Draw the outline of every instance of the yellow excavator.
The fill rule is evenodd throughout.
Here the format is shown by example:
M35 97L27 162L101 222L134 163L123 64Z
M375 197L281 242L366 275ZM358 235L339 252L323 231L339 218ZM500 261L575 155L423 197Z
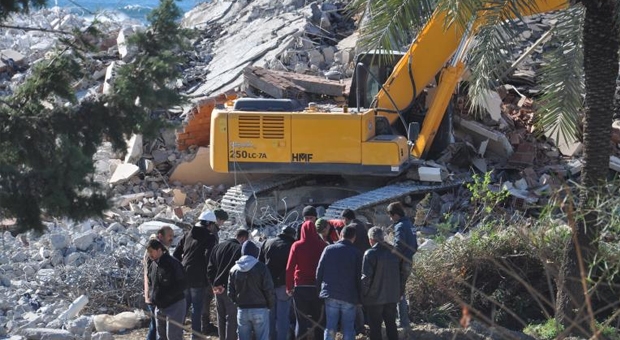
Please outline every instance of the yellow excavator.
M337 218L342 210L350 207L371 223L378 224L385 204L395 200L411 201L411 196L461 185L467 176L452 178L439 183L428 183L406 179L405 173L417 169L421 163L446 147L446 137L436 143L436 136L451 125L446 112L456 87L465 70L464 59L467 47L477 27L484 19L482 14L465 32L453 25L445 29L446 13L437 10L423 28L406 53L380 52L398 62L365 65L364 60L377 59L374 54L360 57L353 79L349 107L326 109L311 103L306 107L298 108L293 100L281 99L239 98L234 105L212 111L210 138L212 168L218 172L239 174L248 173L263 173L277 175L254 183L245 183L230 188L223 198L222 206L242 223L251 226L273 223L282 213L307 204L325 207L327 218ZM418 98L434 79L438 79L434 97L426 112L416 119L412 112ZM523 15L546 12L566 8L569 4L564 0L539 0L535 11Z

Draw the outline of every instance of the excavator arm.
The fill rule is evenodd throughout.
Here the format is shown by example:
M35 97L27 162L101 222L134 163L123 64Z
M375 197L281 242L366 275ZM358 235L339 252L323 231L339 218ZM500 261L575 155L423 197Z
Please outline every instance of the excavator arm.
M456 24L445 28L446 19L446 12L436 11L419 34L406 53L396 65L392 73L377 94L373 103L373 108L376 114L387 117L391 125L398 120L400 115L410 109L416 99L440 71L441 73L435 98L428 111L422 124L422 129L411 152L414 157L423 158L428 151L445 113L453 92L466 67L461 60L455 60L450 65L446 66L457 50L460 43L468 39L485 20L484 15L477 16L477 20L472 23L472 29L466 32ZM536 8L523 10L524 16L566 8L570 4L565 0L538 0Z

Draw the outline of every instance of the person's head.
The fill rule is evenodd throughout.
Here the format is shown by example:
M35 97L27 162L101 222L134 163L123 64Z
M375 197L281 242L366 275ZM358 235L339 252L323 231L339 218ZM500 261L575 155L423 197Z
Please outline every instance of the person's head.
M315 222L317 218L317 211L315 207L311 206L307 206L303 208L302 215L305 221L309 220L313 222Z
M375 244L384 242L384 234L383 230L379 227L373 227L368 230L368 236L370 245L373 246Z
M315 225L317 232L321 235L325 237L326 236L329 234L329 223L326 219L320 218L315 221Z
M398 221L405 216L404 208L400 202L393 202L389 204L387 208L387 212L392 222L396 222Z
M351 225L348 225L344 227L341 232L341 238L345 240L348 240L354 243L356 235L356 231L355 227Z
M296 233L297 235L296 229L290 226L284 226L281 231L281 234L288 236L294 239L295 237L296 239Z
M148 255L151 260L155 261L159 260L166 250L166 248L163 244L163 243L156 239L150 239L147 243L146 247Z
M163 226L158 230L157 235L157 240L161 242L165 247L170 247L174 238L174 233L173 229L169 226Z
M241 244L242 244L249 239L249 231L246 229L241 228L237 230L235 234L235 239Z
M355 214L353 210L346 208L348 209L343 210L341 214L342 219L344 220L345 224L349 224L354 218L355 220Z
M254 242L250 240L246 240L242 245L241 254L243 255L247 255L251 256L255 258L258 258L259 254L259 249Z
M215 209L214 212L216 218L216 222L218 226L222 226L229 218L229 216L227 212L222 209L218 208L219 209Z

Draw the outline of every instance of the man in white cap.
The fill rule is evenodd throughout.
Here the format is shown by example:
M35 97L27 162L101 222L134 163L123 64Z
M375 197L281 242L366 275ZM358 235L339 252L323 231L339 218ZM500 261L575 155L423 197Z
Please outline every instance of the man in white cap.
M199 334L203 331L202 322L202 313L206 289L209 285L206 273L210 252L218 242L217 236L217 218L214 212L210 211L204 211L199 218L199 222L190 229L183 237L174 252L173 256L182 263L185 272L188 286L185 293L188 309L191 304L192 335L192 339L199 339Z

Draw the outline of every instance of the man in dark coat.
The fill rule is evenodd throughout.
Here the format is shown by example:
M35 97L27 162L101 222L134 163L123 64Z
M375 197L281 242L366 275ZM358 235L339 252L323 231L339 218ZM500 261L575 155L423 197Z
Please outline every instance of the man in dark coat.
M403 207L400 202L393 202L388 205L387 210L389 216L394 225L394 245L400 258L407 266L407 278L410 274L413 256L416 252L418 247L417 242L416 233L414 232L413 225L410 220L406 215ZM398 310L400 324L408 334L411 329L408 313L408 304L404 292L398 305Z
M207 269L207 275L213 287L213 291L216 297L216 305L218 320L218 331L220 340L237 340L237 307L228 296L226 292L230 270L241 256L241 244L249 238L248 230L244 229L238 229L234 238L226 240L216 245L211 252Z
M273 283L270 272L265 264L258 261L259 249L250 239L243 243L241 252L242 256L231 269L228 282L228 295L233 302L237 305L238 310L237 314L238 334L240 340L252 340L252 332L257 340L269 340L269 310L274 306L274 300Z
M351 225L355 228L356 232L356 236L354 244L362 253L366 251L370 246L367 234L368 230L365 223L356 218L354 211L350 209L346 209L342 211L341 216L344 222L345 226Z
M156 306L156 326L159 340L183 340L183 333L182 325L186 312L186 304L184 292L186 286L185 273L180 262L171 256L163 244L159 241L155 239L151 239L147 244L147 251L151 261L148 272L151 302Z
M360 284L362 260L362 254L354 245L356 234L355 228L350 225L343 228L341 234L343 239L325 248L320 259L316 274L316 281L320 286L320 298L325 299L326 321L326 326L324 333L324 340L334 340L339 324L342 326L343 340L355 340L355 329L356 307L360 302Z
M290 308L292 303L292 299L286 292L286 267L288 260L291 247L295 240L296 236L296 232L294 228L289 226L285 226L277 237L268 240L263 243L260 251L259 260L267 265L272 277L274 284L275 302L270 314L270 338L273 340L287 340L291 322L290 313Z
M373 227L368 232L369 240L372 247L366 251L363 258L361 284L362 282L362 300L368 316L368 322L370 329L370 340L381 340L381 325L384 321L388 340L399 340L396 326L397 304L404 293L408 273L407 264L395 254L392 247L385 243L383 230L378 227Z
M188 284L188 287L185 292L187 307L192 306L191 320L192 324L192 339L198 339L202 329L201 325L202 319L203 300L208 282L206 271L211 250L217 243L217 237L208 229L209 224L217 223L215 213L209 210L201 213L198 223L191 228L183 237L174 251L173 256L183 264Z
M150 313L149 329L145 340L156 340L157 334L155 312L156 307L152 303L149 296L150 292L148 273L149 266L152 261L148 254L148 250L146 250L144 256L143 264L144 286L144 298ZM174 238L174 230L169 226L167 225L160 228L154 238L161 242L166 248L169 248Z

